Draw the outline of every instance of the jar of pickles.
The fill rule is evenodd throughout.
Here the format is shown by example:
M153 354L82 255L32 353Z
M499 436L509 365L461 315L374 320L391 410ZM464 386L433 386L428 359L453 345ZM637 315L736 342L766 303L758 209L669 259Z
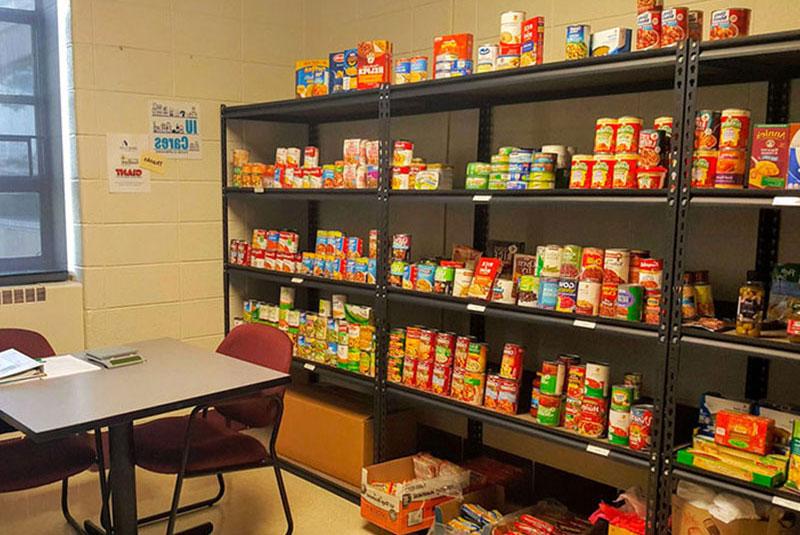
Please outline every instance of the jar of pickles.
M800 302L795 302L792 307L792 310L787 319L787 335L790 342L795 343L800 343Z
M765 289L756 272L748 272L747 283L740 288L737 306L736 325L736 332L741 335L753 337L760 337L764 310Z

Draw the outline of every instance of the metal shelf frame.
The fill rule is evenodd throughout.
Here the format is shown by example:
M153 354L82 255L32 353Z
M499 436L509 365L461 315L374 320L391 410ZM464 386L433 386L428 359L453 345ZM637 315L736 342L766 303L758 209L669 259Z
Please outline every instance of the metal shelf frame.
M677 384L682 347L705 346L728 351L748 359L747 393L757 394L765 392L771 359L800 360L800 348L769 340L751 340L681 328L681 286L688 235L696 235L689 227L688 211L710 205L761 209L755 265L763 271L776 263L781 207L800 206L800 192L694 190L690 189L695 110L700 86L769 81L767 122L787 121L791 79L800 78L800 30L711 43L683 42L675 48L569 62L560 62L456 79L440 80L302 100L221 107L221 175L223 258L228 259L230 199L251 200L267 211L270 202L287 200L307 202L307 243L312 243L317 229L319 202L354 201L376 204L379 239L377 278L375 286L226 265L223 273L226 333L230 326L231 280L237 276L307 289L312 303L320 289L373 297L377 348L375 377L359 376L342 370L296 359L295 366L322 375L327 374L373 390L375 427L374 456L377 462L386 458L386 417L390 399L398 399L459 414L468 418L466 451L475 451L482 446L484 423L578 449L603 443L529 422L386 381L390 307L402 303L470 314L470 335L485 337L486 317L566 328L592 328L605 343L615 344L613 334L652 340L654 416L652 430L653 446L647 454L610 446L609 458L648 469L648 535L668 532L672 489L678 479L689 479L769 501L784 493L752 489L746 484L674 464ZM393 203L473 203L473 247L484 251L491 226L489 206L525 203L534 208L555 203L574 208L595 204L644 205L663 212L664 232L670 239L664 266L660 323L656 326L564 314L400 290L388 286L389 216ZM467 109L479 109L476 159L488 162L493 143L493 108L500 105L672 89L674 126L667 187L659 191L430 191L390 191L392 118ZM377 190L258 190L228 187L228 121L265 121L308 125L307 144L318 144L318 124L377 119L380 150L380 180ZM358 497L305 470L300 475L352 500ZM592 327L575 323L575 319L588 321Z

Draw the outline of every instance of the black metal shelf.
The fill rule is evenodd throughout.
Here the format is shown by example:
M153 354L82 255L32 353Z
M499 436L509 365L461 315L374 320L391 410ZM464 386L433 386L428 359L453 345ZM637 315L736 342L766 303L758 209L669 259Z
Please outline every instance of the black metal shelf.
M379 97L379 90L375 89L329 95L304 99L291 99L278 101L225 107L223 114L225 118L231 120L250 120L313 124L370 119L378 119Z
M280 468L290 473L322 488L344 499L357 505L360 504L360 491L359 489L313 469L299 464L285 458L280 458Z
M800 494L795 494L780 487L774 488L767 488L748 482L675 462L672 474L675 478L715 488L719 490L745 496L752 499L800 511Z
M346 281L339 281L318 277L273 271L245 266L234 265L225 263L225 270L229 273L236 273L253 278L289 286L314 288L323 290L348 292L348 293L375 296L375 285Z
M539 324L600 331L642 338L658 339L658 326L643 323L566 313L540 309L461 298L448 295L419 292L392 287L388 287L388 298L390 302L404 303L468 313L477 313L489 317Z
M544 426L536 422L529 415L511 415L472 405L396 383L387 383L387 392L416 403L453 412L481 422L552 442L559 445L596 454L602 458L604 457L646 469L649 461L649 453L645 451L636 451L626 447L608 443L607 440L585 437L561 428Z
M715 85L773 80L777 77L787 79L800 77L800 31L787 31L728 40L701 42L699 46L699 85Z
M737 335L733 333L719 333L709 332L699 328L688 328L684 327L681 336L681 343L691 346L700 346L729 351L740 356L756 356L773 359L800 361L800 344L794 344L783 339L754 338Z
M697 206L709 205L716 206L731 206L735 207L750 206L761 208L766 207L800 207L800 190L767 190L745 189L692 189L690 193L690 201L692 205Z
M592 190L555 189L551 190L524 190L520 191L498 190L436 190L430 191L408 190L390 190L389 195L390 201L435 203L450 202L467 202L497 204L517 203L556 202L560 203L635 204L645 204L649 205L667 202L667 194L665 190Z
M229 197L240 196L255 197L261 199L284 200L307 200L312 201L335 200L372 200L376 199L377 193L377 189L266 189L257 193L252 187L243 188L237 187L225 187L222 194Z
M325 376L334 377L337 379L364 386L371 386L376 382L374 377L354 372L333 366L311 360L305 359L298 357L293 357L292 365L298 369L303 369L307 371Z

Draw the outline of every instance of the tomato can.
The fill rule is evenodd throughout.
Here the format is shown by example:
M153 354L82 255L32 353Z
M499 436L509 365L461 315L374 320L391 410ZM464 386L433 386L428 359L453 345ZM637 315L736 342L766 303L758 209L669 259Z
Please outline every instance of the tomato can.
M599 118L596 122L595 131L594 154L611 154L615 152L617 133L619 126L618 120L614 118Z
M632 397L633 403L639 399L640 399L643 382L643 374L640 372L625 372L624 377L623 384L632 388Z
M711 18L709 36L710 40L720 40L746 36L749 35L750 15L752 10L744 8L731 8L712 11Z
M639 166L643 168L662 167L669 168L670 137L665 131L654 129L641 130L639 145Z
M578 427L582 402L581 399L567 397L564 404L563 419L563 428L577 431Z
M720 115L720 126L719 149L746 149L748 143L750 132L750 111L743 109L724 109Z
M686 39L689 32L689 20L688 16L689 10L685 7L671 7L663 10L662 15L661 40L661 47L675 46L678 42Z
M592 172L591 187L593 189L611 189L613 184L613 169L616 163L616 159L613 155L597 154L595 156L595 161Z
M609 412L609 425L608 429L609 441L612 444L627 446L629 443L629 432L631 416L630 410L615 410L613 407Z
M603 363L586 363L584 398L600 398L605 399L609 392L609 381L610 369L608 365Z
M572 244L563 245L561 252L560 271L560 277L573 279L578 277L580 268L582 252L581 246Z
M612 187L615 189L632 189L636 188L637 182L637 171L639 156L637 153L620 153L616 154L616 161L613 169L612 178Z
M566 393L568 398L582 399L584 394L586 371L586 364L571 364L568 368L567 385Z
M615 153L633 153L638 152L639 136L642 129L643 121L641 118L632 116L624 116L617 120L618 125L616 134Z
M673 117L669 116L663 116L657 117L654 121L654 128L657 130L662 130L666 132L668 137L672 136L674 121Z
M480 373L485 372L488 352L488 343L470 342L465 368L467 372Z
M688 13L688 34L689 38L695 41L701 41L703 32L703 11L699 10L690 10Z
M718 155L716 173L714 183L715 188L729 189L744 188L744 179L746 164L747 164L746 151L741 149L724 149L719 151Z
M454 354L454 367L464 369L466 365L469 352L469 346L475 339L474 337L466 336L458 336L456 339Z
M504 378L514 380L520 380L522 373L524 356L525 352L523 347L517 344L507 343L504 346L499 375Z
M610 406L612 410L625 411L629 411L633 403L634 395L633 387L628 385L613 385L611 388L611 399Z
M661 313L660 309L661 291L660 289L656 290L647 289L645 295L645 315L644 322L650 325L658 325L660 321L660 317Z
M616 318L616 307L619 285L615 283L603 283L601 287L600 300L598 311L598 315L601 317L612 318Z
M518 382L519 381L502 378L498 379L497 392L497 396L496 409L501 412L514 415L518 413L518 405L520 386Z
M456 334L449 332L440 332L436 334L435 345L435 361L437 364L448 365L452 365L454 357L456 340Z
M586 189L590 188L594 164L595 160L593 155L579 154L573 156L570 171L569 189Z
M581 404L578 426L578 432L584 436L593 437L601 437L605 433L607 416L607 404L605 398L584 397Z
M646 50L659 48L661 40L661 19L662 11L659 9L654 9L641 12L637 15L637 29L636 46L637 50Z
M546 361L542 363L541 376L541 381L540 390L542 394L557 396L561 395L563 390L566 372L566 368L563 363L556 361Z
M602 282L603 278L604 250L599 248L591 247L586 247L582 249L581 266L579 274L579 280L583 281Z
M542 425L554 427L558 426L560 424L561 416L561 410L562 400L560 395L549 395L544 393L540 393L538 399L537 422Z
M647 290L660 290L662 285L663 264L663 260L659 259L643 258L640 262L640 270L638 283L642 285Z
M483 399L486 375L482 372L474 372L464 371L463 382L462 401L474 405L482 405Z
M581 280L578 284L575 312L582 315L594 316L598 315L600 302L602 283L598 282Z
M644 250L631 250L630 257L629 282L633 284L639 284L641 265L642 260L649 258L651 252Z
M629 250L625 249L606 249L603 266L603 282L608 283L627 283L629 279L631 254Z
M714 150L698 150L694 152L692 164L692 169L691 186L694 188L714 188L717 169L718 151Z
M578 281L573 278L561 278L558 284L556 312L574 313L576 305Z
M419 343L417 353L417 359L421 361L430 361L434 360L436 345L437 332L433 329L420 329Z
M644 287L637 284L621 284L618 289L616 307L616 318L628 321L641 321L643 313L644 303Z
M448 396L450 393L452 373L452 368L448 365L444 365L436 363L433 368L431 387L431 391L436 394L441 395Z
M651 445L651 430L654 405L647 404L633 405L631 411L629 434L629 444L631 449L638 451L648 449Z

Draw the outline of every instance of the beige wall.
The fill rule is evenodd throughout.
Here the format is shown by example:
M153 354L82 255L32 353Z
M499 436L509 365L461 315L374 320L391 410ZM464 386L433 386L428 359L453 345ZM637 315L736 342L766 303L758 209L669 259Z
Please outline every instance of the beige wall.
M157 336L172 336L214 348L223 332L222 302L219 105L292 97L292 62L301 55L303 1L275 0L72 0L71 47L74 64L72 91L75 116L69 130L78 154L72 182L77 222L75 229L79 244L77 273L84 286L85 345L94 346ZM202 160L169 160L165 175L152 175L152 192L145 194L109 194L106 173L106 133L147 133L147 102L154 97L196 101L201 105Z

